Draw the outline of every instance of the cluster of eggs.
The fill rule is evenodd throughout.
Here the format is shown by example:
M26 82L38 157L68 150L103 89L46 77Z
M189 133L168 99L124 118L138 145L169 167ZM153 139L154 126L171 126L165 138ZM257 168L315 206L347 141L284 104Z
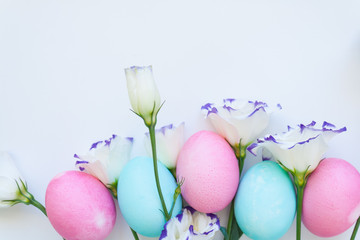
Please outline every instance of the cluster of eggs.
M109 235L114 226L116 218L116 209L112 195L102 183L91 175L82 172L74 171L69 171L56 176L49 184L46 193L46 198L45 202L48 216L51 223L57 232L67 240L103 240ZM158 194L154 175L154 171L152 159L145 157L138 157L131 160L122 170L118 182L118 202L123 216L131 228L140 234L149 237L159 237L165 223L164 215L160 210L162 207ZM175 180L171 173L162 163L158 162L158 170L161 187L167 209L171 208L173 201L173 196L177 185ZM173 210L173 214L176 215L182 210L182 198L178 197Z
M246 235L254 239L278 239L288 231L296 215L296 194L290 176L276 162L267 161L256 164L247 171L239 184L239 173L238 162L232 148L221 136L209 131L200 131L189 138L184 145L178 157L176 174L178 179L184 181L180 191L185 201L196 210L205 213L213 213L223 210L234 198L235 216L238 224ZM49 184L46 195L46 207L50 222L63 237L69 240L85 239L96 240L105 239L113 228L116 217L116 210L112 196L102 183L90 175L74 171L69 171L55 177ZM356 169L344 160L336 159L324 159L310 177L304 195L303 222L310 231L319 236L327 237L337 235L349 228L360 215L360 174ZM118 201L122 215L131 228L140 234L149 237L159 237L165 222L156 186L152 158L138 157L128 162L119 176L118 187ZM170 209L172 205L174 192L177 186L176 181L170 172L162 163L158 162L159 177L166 207ZM174 206L173 216L181 211L183 198L179 197Z

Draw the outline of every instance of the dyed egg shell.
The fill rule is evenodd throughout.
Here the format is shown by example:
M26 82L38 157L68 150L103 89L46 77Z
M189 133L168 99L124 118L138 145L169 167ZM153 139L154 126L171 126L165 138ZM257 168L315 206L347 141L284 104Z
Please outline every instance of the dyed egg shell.
M305 226L315 235L323 237L329 237L337 235L345 231L352 226L360 215L360 174L351 164L341 159L329 158L321 161L319 165L313 173L309 177L304 192L302 220Z
M238 162L232 149L228 143L220 136L214 132L206 131L200 131L191 136L186 142L179 154L177 162L177 178L184 180L181 190L183 196L188 204L198 211L206 213L210 213L217 212L225 208L232 200L235 196L239 181L239 171Z
M131 228L140 234L149 237L159 237L166 222L163 213L161 212L162 208L156 185L154 172L153 161L151 158L145 157L138 157L129 161L125 166L121 172L118 183L118 201L123 217ZM158 173L162 192L167 209L170 211L173 201L173 196L177 185L175 180L171 173L162 163L158 161ZM175 216L182 210L182 200L180 196L177 199L172 215Z
M269 161L265 161L256 164L247 171L241 180L235 200L235 216L238 224L244 233L250 238L258 240L278 239L286 233L292 224L295 216L296 208L296 197L294 188L291 180L287 172L282 169L277 163Z
M75 171L67 171L56 176L51 180L47 188L45 202L47 214L50 221L56 231L67 240L102 240L106 238L114 227L116 216L116 209L112 196L106 187L96 178L86 173Z

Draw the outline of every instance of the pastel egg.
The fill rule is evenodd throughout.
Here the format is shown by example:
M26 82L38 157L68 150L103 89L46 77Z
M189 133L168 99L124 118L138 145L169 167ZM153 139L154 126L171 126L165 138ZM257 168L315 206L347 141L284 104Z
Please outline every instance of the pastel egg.
M118 200L121 212L128 225L138 233L148 237L159 237L165 223L165 218L162 212L162 207L158 193L154 174L153 159L146 157L138 157L129 161L125 166L121 172L118 183ZM162 192L167 210L170 211L173 202L173 198L177 185L175 180L171 173L162 163L157 161L159 179ZM182 200L180 195L176 201L172 215L175 216L182 210Z
M296 197L294 187L288 173L281 168L277 163L270 161L265 161L256 164L247 171L241 180L235 200L234 210L236 219L239 226L246 235L252 239L261 240L278 239L286 233L292 224L295 216L296 208Z
M48 218L55 229L62 237L68 240L102 240L106 238L114 227L116 216L116 209L112 196L106 187L96 178L86 173L75 171L67 171L56 176L51 180L47 188L45 202Z
M200 131L191 136L186 142L179 154L177 162L177 178L184 180L181 190L183 196L188 204L198 211L206 213L210 213L217 212L225 208L232 200L235 196L239 181L239 171L238 162L232 149L228 143L220 136L214 132L206 131Z
M307 229L317 236L326 237L336 236L351 227L360 215L360 174L352 165L344 160L335 158L329 158L321 161L319 165L313 173L309 177L304 192L302 220Z

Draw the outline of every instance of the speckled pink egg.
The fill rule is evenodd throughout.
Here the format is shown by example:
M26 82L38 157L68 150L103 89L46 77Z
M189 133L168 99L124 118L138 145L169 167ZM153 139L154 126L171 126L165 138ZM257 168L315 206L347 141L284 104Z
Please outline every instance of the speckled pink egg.
M352 165L344 160L335 158L329 158L322 160L316 170L310 175L304 192L303 209L303 224L314 234L323 237L329 237L337 235L345 231L352 226L360 215L360 174Z
M191 136L184 145L179 155L177 162L177 178L184 181L181 190L183 196L187 203L195 209L201 212L208 213L218 212L226 207L235 196L239 182L239 173L238 162L232 149L228 143L220 136L214 132L206 131L200 131Z
M61 236L67 240L102 240L106 238L114 227L116 216L116 208L112 196L105 186L101 182L91 175L82 172L74 171L68 171L57 175L51 180L47 188L45 201L48 218L55 229Z

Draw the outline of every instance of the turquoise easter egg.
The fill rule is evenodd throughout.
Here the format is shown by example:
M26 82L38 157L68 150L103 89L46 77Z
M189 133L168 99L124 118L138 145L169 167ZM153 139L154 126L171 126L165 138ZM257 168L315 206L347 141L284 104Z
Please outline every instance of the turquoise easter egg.
M269 161L265 161L257 164L250 168L245 174L240 183L235 200L235 216L238 224L244 233L249 237L255 240L273 240L278 239L286 233L292 224L296 211L296 197L294 188L291 180L287 172L280 167L277 163Z
M121 172L118 182L118 190L117 188L119 206L122 214L129 226L138 233L144 236L151 237L159 237L165 223L165 218L162 212L162 207L158 193L154 174L153 159L146 157L136 157L128 162ZM177 186L175 179L168 169L160 162L158 162L158 172L161 188L166 206L169 212L173 202L174 193ZM176 216L182 210L182 200L180 195L175 204L173 212L173 216Z

